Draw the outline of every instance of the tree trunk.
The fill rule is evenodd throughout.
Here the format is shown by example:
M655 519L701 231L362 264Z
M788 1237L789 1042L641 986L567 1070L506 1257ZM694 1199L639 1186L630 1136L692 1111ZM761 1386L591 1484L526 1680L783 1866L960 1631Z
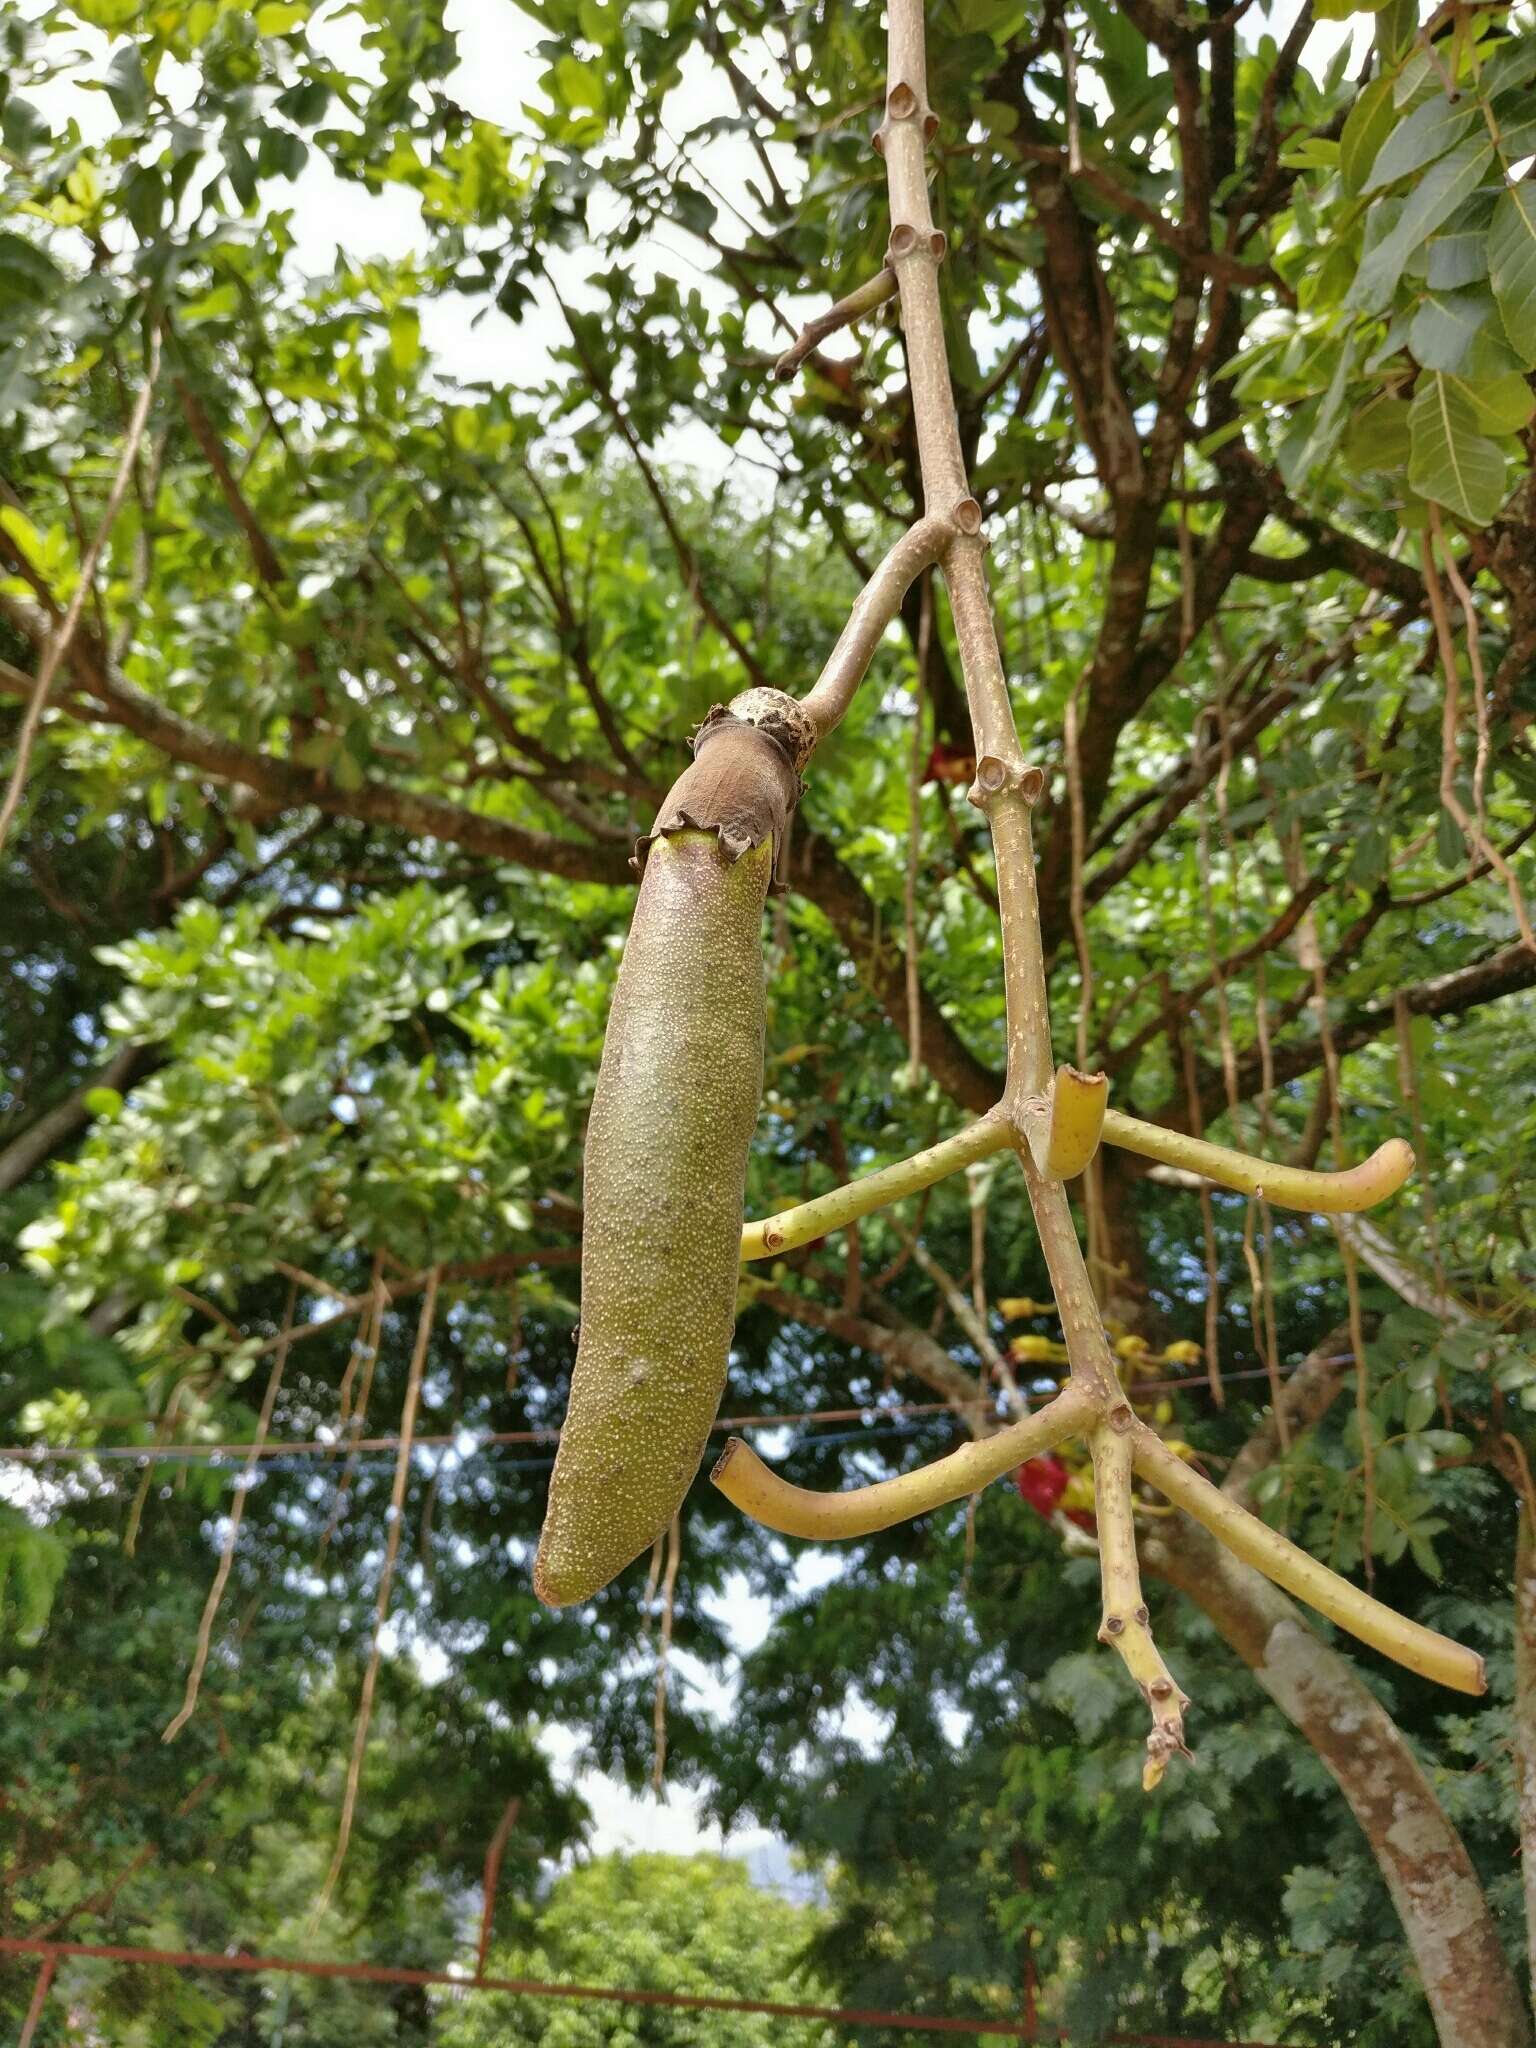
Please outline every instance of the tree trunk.
M14 1188L63 1147L91 1120L84 1098L95 1088L112 1088L121 1092L159 1062L157 1048L130 1042L122 1046L100 1070L77 1085L63 1100L40 1116L0 1151L0 1193Z
M1519 1827L1532 1997L1536 2001L1536 1538L1528 1506L1519 1513L1515 1576L1515 1675L1514 1742Z
M1443 1811L1405 1736L1345 1660L1310 1629L1296 1606L1258 1573L1234 1559L1204 1531L1179 1516L1144 1546L1144 1563L1193 1599L1250 1668L1263 1689L1322 1758L1366 1835L1408 1938L1443 2048L1529 2048L1532 2036L1528 2010L1504 1956L1486 1897L1459 1835ZM1536 1580L1529 1582L1532 1668L1536 1670Z

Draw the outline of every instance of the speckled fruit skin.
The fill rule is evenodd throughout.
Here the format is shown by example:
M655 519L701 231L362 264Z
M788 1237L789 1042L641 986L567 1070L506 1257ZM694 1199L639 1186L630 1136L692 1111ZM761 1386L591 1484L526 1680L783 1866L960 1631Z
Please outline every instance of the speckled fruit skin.
M731 863L711 833L685 829L652 844L610 1014L586 1145L580 1341L534 1574L537 1596L556 1607L584 1600L599 1590L665 1531L696 1474L722 1395L735 1316L747 1153L762 1094L766 1007L761 925L773 854L770 837Z

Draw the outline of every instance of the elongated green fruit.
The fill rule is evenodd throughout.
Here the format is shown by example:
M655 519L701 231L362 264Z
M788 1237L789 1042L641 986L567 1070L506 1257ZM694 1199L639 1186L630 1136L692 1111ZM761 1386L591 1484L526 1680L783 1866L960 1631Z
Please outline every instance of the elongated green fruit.
M785 748L752 725L727 716L702 730L695 765L671 793L658 819L615 992L586 1142L580 1343L534 1574L535 1591L551 1607L588 1599L656 1540L674 1516L699 1466L723 1391L735 1313L747 1154L762 1091L765 1014L762 913L775 858L799 784Z

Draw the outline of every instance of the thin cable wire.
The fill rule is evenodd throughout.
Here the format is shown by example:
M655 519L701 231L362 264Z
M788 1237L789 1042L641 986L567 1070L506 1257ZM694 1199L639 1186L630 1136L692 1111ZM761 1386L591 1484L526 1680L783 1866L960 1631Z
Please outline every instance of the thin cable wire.
M0 1461L30 1465L62 1462L215 1463L224 1458L259 1457L264 1468L298 1469L300 1461L346 1452L395 1453L400 1443L395 1435L347 1442L343 1439L254 1443L250 1440L161 1446L0 1446ZM936 1402L721 1417L712 1425L712 1432L777 1428L834 1421L882 1422L889 1418L959 1415L973 1410L998 1413L998 1401L990 1397L969 1403ZM417 1434L413 1441L415 1450L447 1449L464 1461L506 1446L559 1443L560 1429L552 1428L482 1434L469 1430L446 1434ZM1207 1382L1189 1377L1137 1382L1132 1391L1139 1397L1164 1393L1208 1394ZM892 1432L869 1426L838 1435L818 1434L816 1442L873 1441ZM1267 1369L1257 1368L1223 1374L1226 1384L1268 1378ZM549 1469L551 1459L502 1461L502 1469Z

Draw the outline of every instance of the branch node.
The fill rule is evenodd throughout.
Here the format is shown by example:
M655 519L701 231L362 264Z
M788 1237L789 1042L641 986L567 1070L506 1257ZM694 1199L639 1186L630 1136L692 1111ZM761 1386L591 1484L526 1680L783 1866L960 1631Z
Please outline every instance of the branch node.
M892 86L887 99L887 116L893 120L907 120L917 113L919 105L918 96L909 84L903 81Z
M798 700L773 687L754 686L732 698L729 708L731 715L765 732L785 750L797 772L803 769L819 738L815 722Z
M955 504L951 515L959 532L967 536L974 536L980 533L982 522L982 509L978 501L968 495Z
M888 243L888 260L899 260L913 253L918 246L919 239L918 230L909 223L899 223L893 227Z
M1041 769L1018 762L1009 762L997 754L983 753L978 759L975 779L967 794L969 803L986 813L995 801L1005 794L1017 794L1028 804L1033 805L1043 792L1045 779Z
M943 262L947 253L948 241L946 234L942 231L935 230L929 237L929 250L936 264Z
M1059 1068L1046 1094L1029 1097L1019 1107L1018 1120L1040 1175L1058 1182L1073 1179L1085 1172L1098 1149L1106 1112L1108 1081L1103 1073L1086 1074L1066 1063Z

